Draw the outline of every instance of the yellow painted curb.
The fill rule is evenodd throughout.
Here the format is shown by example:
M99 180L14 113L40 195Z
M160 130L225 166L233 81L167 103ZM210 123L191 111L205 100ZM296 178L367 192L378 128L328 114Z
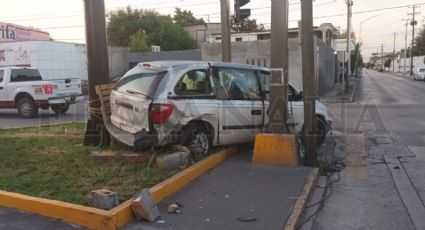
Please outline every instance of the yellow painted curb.
M126 201L117 207L108 211L65 202L34 197L0 190L0 205L6 207L17 209L53 218L61 219L67 222L97 230L113 230L122 227L134 219L133 213L131 209L131 200ZM180 172L168 179L149 189L156 203L160 202L167 197L176 192L189 183L232 155L237 151L236 147L232 147L216 153Z
M316 184L319 174L319 169L317 168L313 168L305 182L303 189L300 195L297 199L293 207L292 208L291 213L283 229L286 230L296 230L298 226L297 226L299 222L305 207L307 201Z
M160 183L149 189L152 196L156 203L160 202L167 197L179 190L186 185L227 158L233 154L237 151L236 147L232 147L227 149L226 149L212 155L203 160L198 162L190 167L182 171Z

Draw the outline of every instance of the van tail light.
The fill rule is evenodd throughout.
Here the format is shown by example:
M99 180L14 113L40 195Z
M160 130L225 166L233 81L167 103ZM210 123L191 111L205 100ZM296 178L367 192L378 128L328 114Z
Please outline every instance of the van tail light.
M47 85L43 85L44 94L53 94L53 85L49 84L45 84Z
M174 108L173 105L169 104L152 104L150 108L150 118L153 124L161 124L165 122L171 115L173 111Z

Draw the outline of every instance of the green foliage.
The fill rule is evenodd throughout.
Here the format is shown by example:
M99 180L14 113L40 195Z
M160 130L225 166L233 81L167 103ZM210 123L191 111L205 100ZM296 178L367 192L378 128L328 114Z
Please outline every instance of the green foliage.
M420 31L415 39L415 43L416 43L413 50L413 55L416 56L420 56L425 55L425 26L424 26L421 31Z
M237 24L235 21L235 17L233 14L231 17L231 27L234 31L239 32L257 32L264 31L265 29L263 24L257 24L256 20L247 18L238 22Z
M173 18L176 23L182 26L197 25L205 24L205 22L203 19L203 18L198 19L194 17L193 13L191 11L183 10L183 11L179 8L175 8L175 13L174 18Z
M143 38L148 46L154 45L161 46L161 49L165 51L174 50L183 50L196 48L196 42L185 32L180 24L174 23L171 17L162 15L154 11L132 9L128 6L126 10L119 10L113 13L109 16L108 29L108 40L111 45L125 47L130 45L130 37L140 31L144 31L145 37L144 39L142 35L133 38L134 41L138 37L139 43L141 44L140 40Z
M122 47L127 47L129 42L130 36L134 34L138 31L140 31L141 27L142 14L147 12L140 10L134 9L134 10L128 7L124 10L119 10L115 12L108 15L108 22L107 29L108 41L110 45Z
M150 50L150 48L147 43L145 34L143 31L139 31L137 32L131 36L130 37L129 44L129 48L130 52L145 52Z
M81 146L86 124L72 123L42 127L15 129L0 129L0 186L0 190L15 192L27 195L87 205L89 192L96 189L106 188L118 192L120 201L129 199L138 191L156 184L171 175L174 172L162 172L155 168L151 168L144 164L128 164L115 161L95 162L90 157L90 152L102 150L94 147Z
M391 65L391 63L393 59L391 58L387 58L386 60L385 58L384 66L386 67L390 67Z

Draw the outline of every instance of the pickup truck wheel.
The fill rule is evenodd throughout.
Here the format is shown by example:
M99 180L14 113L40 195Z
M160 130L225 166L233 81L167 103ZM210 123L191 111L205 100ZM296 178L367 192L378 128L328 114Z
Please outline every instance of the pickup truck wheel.
M19 113L21 117L26 118L31 118L35 117L38 113L38 108L34 101L32 99L28 98L25 97L18 100L17 104L17 108Z
M209 152L210 146L210 138L207 132L204 128L197 125L189 125L184 129L182 141L184 145L188 147L191 153L192 154L196 156L205 155Z
M52 110L57 114L64 114L68 111L69 107L69 104L67 103L63 104L59 104L51 105Z

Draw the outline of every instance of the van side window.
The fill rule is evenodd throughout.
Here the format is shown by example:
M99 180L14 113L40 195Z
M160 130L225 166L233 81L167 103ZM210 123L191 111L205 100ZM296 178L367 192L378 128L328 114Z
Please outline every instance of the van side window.
M4 74L4 70L0 70L0 83L3 82Z
M174 92L178 95L210 95L211 93L211 85L209 75L207 70L201 69L199 70L191 70L187 72L181 77L179 81L175 87Z
M259 75L260 81L261 84L265 93L265 98L266 100L270 100L270 72L264 71L260 71Z
M247 100L261 100L260 88L259 87L256 75L254 70L233 68L219 67L214 70L216 84L217 96L218 99ZM220 88L224 92L217 92Z
M270 85L271 77L270 72L265 71L261 71L259 75L260 77L260 81L266 95L265 94L265 99L268 100L270 100ZM296 101L295 94L295 90L289 84L288 91L288 100L291 101Z

